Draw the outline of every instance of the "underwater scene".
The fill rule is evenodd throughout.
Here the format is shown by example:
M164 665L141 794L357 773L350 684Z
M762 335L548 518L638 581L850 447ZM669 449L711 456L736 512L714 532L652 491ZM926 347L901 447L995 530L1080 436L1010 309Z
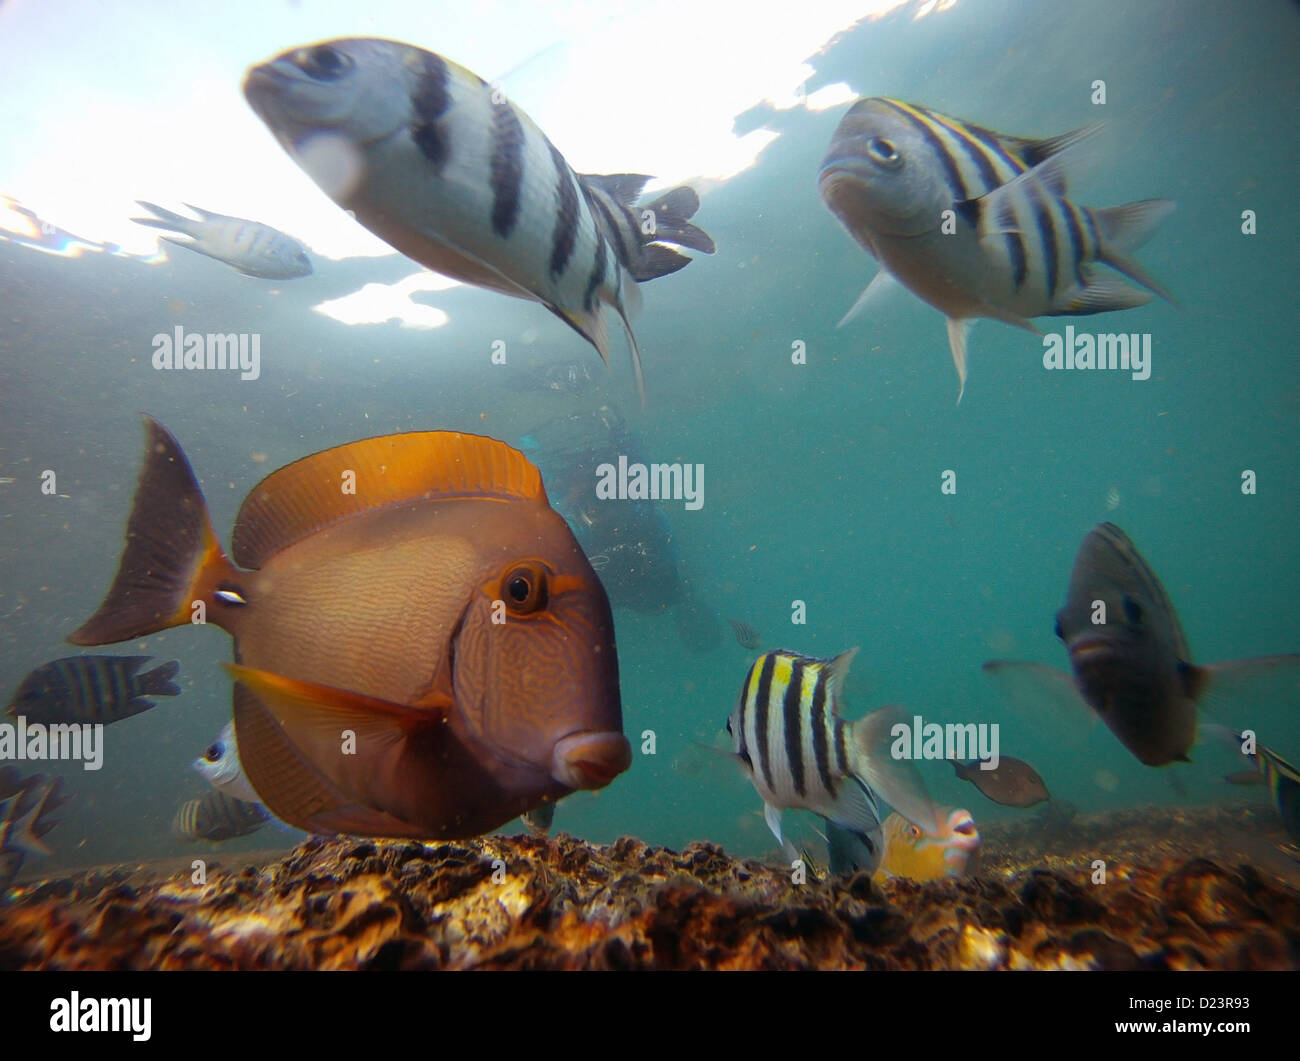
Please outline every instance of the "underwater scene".
M164 4L0 3L0 79L11 120L0 147L0 969L412 969L1279 970L1300 968L1300 371L1294 353L1299 7L1293 3L822 0L757 8L716 0Z

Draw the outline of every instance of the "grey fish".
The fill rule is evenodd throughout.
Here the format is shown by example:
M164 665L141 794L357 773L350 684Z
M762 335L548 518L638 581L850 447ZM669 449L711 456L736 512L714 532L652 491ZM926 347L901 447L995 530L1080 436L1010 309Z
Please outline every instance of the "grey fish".
M158 217L130 219L139 224L175 232L191 238L188 242L168 236L161 237L165 242L194 251L229 265L245 276L265 279L290 279L310 275L313 269L303 245L289 236L263 223L214 213L189 204L184 204L201 217L196 220L144 201L136 201Z
M839 693L857 649L852 649L829 661L781 650L763 654L751 667L736 706L727 722L735 755L764 801L765 820L783 850L788 846L781 832L781 811L804 808L827 820L833 868L850 864L873 871L883 853L879 795L903 815L929 829L937 828L937 815L912 764L895 762L888 753L890 730L898 714L892 709L879 709L851 725L838 717Z
M1015 807L1029 807L1051 798L1045 784L1037 772L1027 762L1005 755L999 758L998 766L993 770L983 770L978 760L965 765L953 759L952 764L958 778L969 781L990 800L1003 805Z
M1073 678L1043 665L994 660L984 665L985 672L1017 691L1044 702L1084 701L1139 760L1150 767L1186 760L1197 735L1197 706L1209 697L1219 700L1242 696L1264 677L1300 675L1300 655L1290 654L1201 666L1193 665L1181 625L1162 584L1125 533L1113 523L1101 523L1089 532L1076 555L1065 605L1056 614L1056 633L1068 650Z
M173 832L178 838L189 840L223 841L255 832L272 817L261 804L241 800L229 795L223 790L214 788L198 799L189 800L180 807L173 822Z
M966 334L973 319L987 316L1038 333L1029 317L1096 314L1143 305L1153 297L1110 276L1096 276L1093 265L1105 263L1165 299L1170 296L1129 256L1175 207L1168 200L1146 200L1108 209L1090 209L1066 199L1065 165L1095 130L1087 128L1040 141L1004 135L914 104L880 97L857 100L839 124L819 174L822 200L860 246L880 262L880 271L841 324L858 314L873 290L893 278L946 315L951 352L963 393L966 377Z
M85 655L64 658L47 663L28 674L13 696L8 712L12 717L25 716L29 723L56 724L111 724L155 707L155 701L148 697L180 695L181 690L173 681L179 670L178 661L169 661L145 673L137 673L153 657L137 656Z
M381 239L424 266L465 282L541 303L593 345L608 365L611 340L603 309L612 306L627 331L639 392L645 397L640 351L628 319L637 302L636 284L675 272L692 260L669 247L668 243L712 253L713 239L688 221L700 204L695 191L679 186L642 207L636 204L649 177L636 174L578 175L522 110L473 73L433 53L396 41L350 37L292 49L248 72L244 85L245 98L285 149L331 198Z
M742 621L731 619L729 622L738 643L747 650L758 650L761 646L761 639L757 631L750 625Z

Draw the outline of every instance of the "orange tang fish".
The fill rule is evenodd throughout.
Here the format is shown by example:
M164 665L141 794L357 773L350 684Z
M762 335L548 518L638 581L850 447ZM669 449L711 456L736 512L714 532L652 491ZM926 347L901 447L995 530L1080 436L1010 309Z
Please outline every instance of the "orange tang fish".
M478 835L574 790L602 788L631 764L631 750L622 727L614 628L607 594L567 525L549 505L538 470L518 452L492 439L444 431L395 434L342 445L299 460L266 477L245 499L232 530L233 564L220 549L194 474L173 436L146 417L147 450L117 578L97 613L69 639L78 645L116 642L191 622L196 613L234 636L234 721L242 765L256 793L275 816L306 831L454 840Z

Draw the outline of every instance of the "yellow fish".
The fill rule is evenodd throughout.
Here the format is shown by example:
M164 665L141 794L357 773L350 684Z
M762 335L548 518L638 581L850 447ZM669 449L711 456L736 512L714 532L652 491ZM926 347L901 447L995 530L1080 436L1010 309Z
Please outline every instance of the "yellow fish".
M874 877L878 881L886 877L904 877L922 881L974 874L977 870L981 840L973 818L967 809L951 810L944 821L943 831L937 834L925 831L897 813L892 813L883 824L885 851L881 864Z

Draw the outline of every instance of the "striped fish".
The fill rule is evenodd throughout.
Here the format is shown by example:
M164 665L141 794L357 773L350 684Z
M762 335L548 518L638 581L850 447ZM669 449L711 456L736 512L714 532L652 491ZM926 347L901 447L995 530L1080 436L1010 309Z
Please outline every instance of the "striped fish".
M1173 301L1130 255L1175 207L1169 200L1148 200L1106 209L1091 209L1066 199L1066 167L1099 127L1092 127L1041 140L1007 136L917 105L880 97L855 102L836 130L819 176L822 199L858 243L880 263L881 270L840 324L859 314L873 292L893 278L946 315L951 352L964 393L967 331L974 318L989 317L1039 333L1029 319L1045 315L1085 315L1144 305L1156 294ZM1093 269L1095 263L1107 264L1149 290L1143 291Z
M1262 745L1256 745L1255 755L1249 756L1263 776L1287 832L1293 841L1300 842L1300 771L1270 749ZM1241 734L1234 734L1239 746L1246 742Z
M181 234L189 238L184 241L168 236L161 237L163 241L185 248L230 265L243 275L267 279L286 279L303 277L312 273L312 266L303 246L291 237L263 223L219 214L186 204L189 209L200 215L199 221L144 201L137 201L139 205L158 216L146 218L131 218L136 223Z
M611 340L602 307L612 306L628 334L639 391L645 397L640 352L628 318L637 301L636 283L675 272L691 261L666 243L713 253L713 240L687 220L698 210L699 198L690 187L678 187L643 207L635 206L649 177L635 174L579 175L523 111L475 74L431 52L395 41L353 38L296 48L250 70L243 85L247 101L291 156L331 198L375 234L415 261L456 279L543 304L590 342L608 364Z
M180 807L173 821L173 832L178 838L193 841L222 841L251 834L272 818L269 812L260 804L238 799L214 788L198 799L189 800Z
M735 754L763 799L767 824L783 849L788 847L781 830L781 811L802 808L823 816L830 826L832 872L847 862L837 848L856 846L860 851L851 864L873 872L881 856L881 808L877 793L904 816L933 831L938 831L937 817L910 762L895 762L889 756L890 730L899 716L893 709L881 709L852 724L838 718L838 697L857 648L826 661L782 650L764 653L751 667L734 710L727 723Z
M178 661L169 661L143 674L137 673L152 657L134 656L87 655L64 658L46 664L33 671L25 678L12 699L8 712L12 717L25 716L28 722L47 724L111 724L155 707L151 696L177 696L182 691L173 681L179 670Z

